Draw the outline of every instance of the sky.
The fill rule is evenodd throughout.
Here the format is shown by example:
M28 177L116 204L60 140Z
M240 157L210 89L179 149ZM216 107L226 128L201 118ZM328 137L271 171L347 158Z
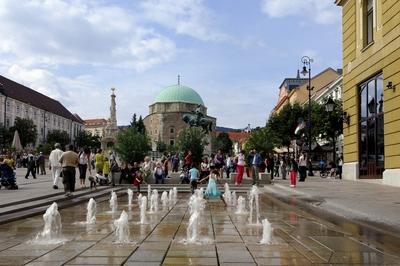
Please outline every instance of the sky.
M58 100L72 112L78 114L84 119L109 117L110 95L112 86L116 88L118 125L128 124L134 114L148 116L148 107L163 88L177 83L177 75L181 75L181 83L194 89L200 94L208 108L208 114L217 118L217 125L236 128L264 126L267 118L277 101L279 86L284 78L295 77L298 69L302 68L301 57L306 55L314 59L311 73L316 74L328 67L341 68L341 9L334 4L334 0L22 0L0 0L0 74Z

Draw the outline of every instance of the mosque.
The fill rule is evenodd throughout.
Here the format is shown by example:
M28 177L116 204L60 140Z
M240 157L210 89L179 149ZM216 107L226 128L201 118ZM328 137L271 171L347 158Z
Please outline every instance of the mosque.
M213 121L212 129L215 130L216 122L216 118L207 115L207 108L201 96L193 89L180 83L179 76L178 79L178 84L166 87L158 93L154 101L149 107L149 114L144 119L144 123L146 128L147 134L151 140L152 150L155 151L159 141L168 145L175 145L180 131L190 126L181 119L184 114L193 113L198 108L201 110L205 117ZM210 145L205 149L205 153L211 153ZM211 142L211 136L209 136L209 142Z

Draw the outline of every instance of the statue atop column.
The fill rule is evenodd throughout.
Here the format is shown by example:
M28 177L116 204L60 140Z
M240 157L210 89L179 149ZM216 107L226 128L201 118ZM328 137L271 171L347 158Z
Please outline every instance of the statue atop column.
M104 134L102 138L102 149L105 150L111 150L114 145L116 141L116 138L118 131L116 113L116 103L115 99L116 97L115 92L115 88L111 88L112 93L111 94L110 116L108 120L107 126L105 127Z

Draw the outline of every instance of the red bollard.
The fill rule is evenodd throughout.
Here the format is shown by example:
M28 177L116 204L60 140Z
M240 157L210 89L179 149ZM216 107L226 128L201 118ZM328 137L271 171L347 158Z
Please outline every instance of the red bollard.
M290 171L290 183L291 181L290 187L294 187L292 188L296 187L297 171Z

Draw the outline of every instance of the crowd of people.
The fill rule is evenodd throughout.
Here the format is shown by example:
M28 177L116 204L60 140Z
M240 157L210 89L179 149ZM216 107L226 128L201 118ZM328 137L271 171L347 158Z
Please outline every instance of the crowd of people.
M247 153L242 151L235 155L225 154L219 149L217 153L202 157L201 163L194 162L191 150L184 153L163 154L161 158L156 160L147 156L138 162L123 162L119 165L113 151L106 154L100 149L92 150L85 148L75 151L73 145L68 145L64 152L60 144L56 143L48 158L48 166L53 180L52 185L53 189L58 189L62 179L66 195L70 196L75 191L76 175L77 168L81 190L87 188L87 178L91 189L95 188L99 185L109 185L113 186L124 183L133 184L140 193L140 185L149 183L164 184L166 179L170 178L170 173L179 173L181 183L191 184L192 192L196 189L197 183L209 179L211 175L217 180L224 178L231 178L232 173L235 173L234 184L241 187L245 173L251 179L254 186L259 184L259 173L269 173L271 180L277 177L284 179L290 178L294 184L298 177L298 182L304 182L307 176L307 171L311 166L311 161L307 157L307 153L302 153L297 157L287 155L265 154L253 149ZM27 169L25 178L32 176L35 180L37 175L46 175L46 159L42 152L36 153L30 151L18 154L9 153L0 157L1 185L6 186L8 179L10 184L15 177L15 167L23 167ZM321 175L328 172L330 176L338 175L341 179L341 168L344 159L340 156L338 161L327 164L322 159L319 164Z

